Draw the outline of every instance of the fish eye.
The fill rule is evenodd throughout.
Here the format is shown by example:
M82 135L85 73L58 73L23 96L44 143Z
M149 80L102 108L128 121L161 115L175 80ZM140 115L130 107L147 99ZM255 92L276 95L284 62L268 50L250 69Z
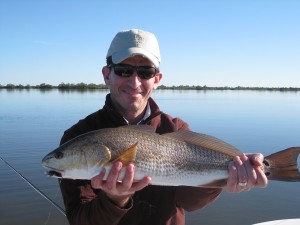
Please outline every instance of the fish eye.
M63 158L64 154L61 152L59 151L55 153L54 156L56 159L60 159Z

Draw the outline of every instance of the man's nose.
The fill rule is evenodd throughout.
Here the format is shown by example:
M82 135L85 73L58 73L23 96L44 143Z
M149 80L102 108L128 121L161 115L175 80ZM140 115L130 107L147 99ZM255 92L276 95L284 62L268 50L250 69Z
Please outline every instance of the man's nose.
M128 78L130 86L133 88L136 88L140 86L141 84L141 78L138 76L137 71L134 71L133 75Z

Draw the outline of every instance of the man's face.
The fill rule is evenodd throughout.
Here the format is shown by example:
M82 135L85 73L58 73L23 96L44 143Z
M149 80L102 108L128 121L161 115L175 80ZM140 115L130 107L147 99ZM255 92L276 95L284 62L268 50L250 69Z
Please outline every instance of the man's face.
M133 75L129 77L121 77L116 75L113 68L104 67L102 71L104 78L105 82L109 87L111 95L111 98L115 106L120 113L124 115L124 114L133 113L137 115L141 114L144 110L147 104L149 98L153 90L157 88L160 81L162 77L162 73L158 73L152 78L148 79L142 79L138 76L136 70ZM148 59L138 55L125 59L120 63L135 66L154 66Z

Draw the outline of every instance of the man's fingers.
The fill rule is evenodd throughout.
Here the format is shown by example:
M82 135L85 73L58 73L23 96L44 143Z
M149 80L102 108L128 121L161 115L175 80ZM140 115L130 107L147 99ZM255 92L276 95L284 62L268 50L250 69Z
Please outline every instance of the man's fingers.
M255 187L259 187L263 188L267 187L268 183L268 180L264 173L264 172L261 168L261 167L263 164L264 158L262 154L260 153L250 154L249 157L251 162L254 166L253 168L256 175Z
M256 166L262 166L263 164L264 157L263 156L261 153L256 153L254 154L248 155L248 157L249 157L252 164Z
M105 175L106 171L104 167L101 172L99 172L101 173L91 179L91 186L95 189L100 189L102 186L103 179Z
M125 174L124 178L123 178L121 183L119 183L117 187L120 192L125 192L129 191L132 185L134 177L134 174L135 168L133 164L128 164L130 165L127 165L125 170Z
M239 189L245 189L248 183L248 172L245 166L245 163L243 163L247 160L243 154L242 156L234 158L235 166L237 167L237 171L238 177L236 185L237 185ZM245 184L244 186L240 184Z
M133 190L135 191L133 192L138 191L144 188L149 185L151 181L151 177L147 176L148 177L144 177L141 181L133 183L132 186L131 190L132 189Z
M242 162L243 160L243 164L247 174L247 186L249 191L251 187L255 186L257 181L257 177L256 172L253 166L252 162L251 162L249 157L245 155L241 156L241 158Z
M257 168L255 169L257 177L257 181L255 186L257 187L264 188L268 186L268 180L266 176L263 171L259 168Z
M122 163L120 162L116 162L112 167L109 173L107 178L106 183L105 185L107 190L113 190L117 187L116 186L118 180L119 174L122 169Z

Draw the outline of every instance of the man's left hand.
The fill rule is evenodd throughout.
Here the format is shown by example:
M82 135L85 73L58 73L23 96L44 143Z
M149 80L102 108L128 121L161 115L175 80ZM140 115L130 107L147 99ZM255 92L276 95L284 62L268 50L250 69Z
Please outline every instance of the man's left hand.
M228 169L229 173L229 177L227 183L227 185L223 188L228 192L232 192L237 193L243 191L249 191L251 188L256 187L265 188L268 184L268 180L261 167L262 167L264 158L259 152L255 154L242 154L244 155L234 157L234 159L229 165Z

